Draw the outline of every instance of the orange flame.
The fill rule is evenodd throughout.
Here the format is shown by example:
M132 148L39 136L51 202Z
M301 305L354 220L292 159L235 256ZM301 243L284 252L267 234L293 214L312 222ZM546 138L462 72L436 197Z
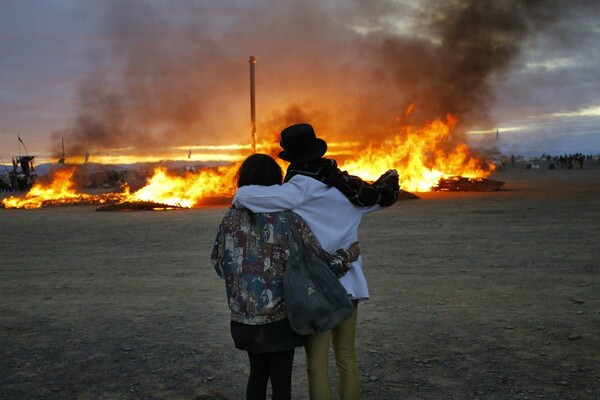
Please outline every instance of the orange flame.
M93 195L76 192L72 178L75 171L74 167L71 168L66 168L55 171L50 182L46 184L39 182L32 186L24 198L10 196L2 201L2 205L6 208L20 208L29 209L38 208L46 206L72 204L101 204L115 201L119 201L123 194L111 193L100 195Z
M400 175L401 188L405 191L414 192L430 192L442 178L459 175L468 178L486 178L493 170L495 166L472 156L467 145L463 143L448 143L450 135L458 120L454 115L448 115L445 121L438 119L421 128L417 128L410 126L402 128L392 140L376 145L361 146L360 154L356 155L356 143L341 142L336 145L340 154L352 154L339 161L340 169L359 176L368 181L374 181L384 172L389 169L397 169ZM126 186L123 193L112 193L101 195L82 194L75 191L72 179L75 168L68 168L56 171L48 185L37 183L24 198L10 197L2 201L4 208L37 208L50 205L71 204L94 204L134 202L149 202L184 208L194 208L216 203L224 203L230 200L235 190L234 178L240 163L235 163L226 167L206 168L196 172L187 171L183 175L168 171L162 167L156 168L153 175L145 186L132 194ZM274 145L263 143L260 148L269 149L269 153L275 154ZM278 160L284 170L288 165ZM411 107L406 113L413 112Z
M123 201L138 202L154 202L178 207L191 208L205 205L211 202L233 197L235 187L233 183L239 164L228 166L201 170L197 173L187 172L182 176L175 176L162 167L157 168L146 186L126 197Z
M449 149L444 150L443 141L448 138L458 119L452 115L448 115L445 122L440 119L434 121L419 129L410 126L403 128L401 133L389 142L381 144L377 147L369 145L358 158L352 159L341 164L341 169L345 170L366 180L374 181L384 172L388 169L397 169L400 175L401 190L412 192L428 192L444 177L459 175L471 178L482 178L488 176L493 170L493 164L485 165L481 160L471 156L468 146L463 143L456 144L452 146L446 145Z
M75 167L58 170L52 175L50 183L46 184L38 181L23 198L12 196L3 200L2 205L6 208L19 208L30 209L51 206L71 204L96 204L134 202L153 202L180 208L191 208L216 203L222 203L232 198L235 190L234 178L240 163L225 167L219 167L215 169L205 169L196 173L189 171L182 176L170 173L163 167L156 168L153 175L145 186L134 193L130 193L129 187L125 185L123 193L91 194L79 193L75 191L72 179L75 171Z

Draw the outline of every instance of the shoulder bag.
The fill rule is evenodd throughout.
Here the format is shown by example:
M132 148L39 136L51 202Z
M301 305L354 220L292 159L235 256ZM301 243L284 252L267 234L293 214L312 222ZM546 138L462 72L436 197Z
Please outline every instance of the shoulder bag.
M333 328L351 316L353 311L353 306L350 298L343 286L324 260L308 252L296 227L291 218L288 218L289 256L284 272L283 287L283 294L290 326L295 333L305 335L324 332Z

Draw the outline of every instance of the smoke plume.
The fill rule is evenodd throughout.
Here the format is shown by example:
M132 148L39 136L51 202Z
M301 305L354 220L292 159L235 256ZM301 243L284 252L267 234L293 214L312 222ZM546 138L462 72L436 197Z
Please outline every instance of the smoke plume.
M485 122L493 91L493 83L509 68L527 38L555 21L559 14L556 0L505 0L491 1L469 0L421 1L416 5L390 0L365 1L311 0L302 2L267 0L248 2L224 1L141 2L130 0L109 2L99 21L97 39L90 42L89 55L90 71L80 88L76 115L64 130L53 134L65 138L68 154L83 154L127 148L156 153L166 146L189 146L207 144L250 143L248 56L256 55L256 93L258 139L274 141L281 129L290 123L309 122L316 126L317 134L331 140L348 137L365 142L374 142L395 135L401 123L420 124L452 113L460 118L459 133L471 124ZM411 104L414 112L405 114ZM457 132L455 140L464 140Z

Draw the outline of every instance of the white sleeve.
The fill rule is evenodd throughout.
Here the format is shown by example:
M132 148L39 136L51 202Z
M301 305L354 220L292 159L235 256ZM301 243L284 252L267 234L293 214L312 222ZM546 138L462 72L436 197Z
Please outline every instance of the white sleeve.
M244 207L253 212L271 212L295 209L303 202L308 191L305 185L290 181L279 185L268 186L254 185L249 185L238 188L233 200L233 205L237 207Z

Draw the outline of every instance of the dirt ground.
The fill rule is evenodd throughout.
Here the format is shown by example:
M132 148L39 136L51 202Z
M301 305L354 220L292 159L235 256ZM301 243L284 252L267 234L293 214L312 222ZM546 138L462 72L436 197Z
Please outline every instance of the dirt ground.
M583 170L548 169L543 161L537 170L522 165L495 172L492 178L507 182L500 192L429 193L365 217L359 234L371 299L359 306L358 351L363 399L600 399L600 255L600 166L597 160L588 162ZM192 399L201 394L220 392L232 399L243 399L248 367L246 354L232 347L224 287L208 261L216 228L227 207L183 211L97 212L91 205L30 210L0 210L0 358L0 399ZM303 349L297 349L294 370L294 399L308 399ZM332 381L335 387L336 371L331 367Z

